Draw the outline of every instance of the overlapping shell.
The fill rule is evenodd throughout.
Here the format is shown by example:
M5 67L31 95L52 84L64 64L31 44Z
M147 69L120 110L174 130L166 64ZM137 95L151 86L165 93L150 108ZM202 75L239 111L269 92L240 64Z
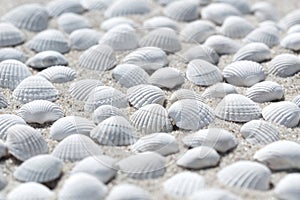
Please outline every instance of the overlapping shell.
M150 84L157 86L161 88L165 88L172 89L183 84L185 80L184 75L184 73L180 71L175 68L167 67L165 67L157 70L150 76L149 81Z
M7 106L9 105L8 101L4 95L0 92L0 109L3 108L9 107Z
M281 199L297 200L300 195L299 187L300 181L299 183L300 178L300 174L298 173L292 173L283 177L278 183L275 187L274 191L276 198Z
M106 198L106 200L114 200L131 199L136 199L151 200L151 195L146 191L140 187L135 185L129 184L122 184L114 186Z
M238 10L243 14L249 14L250 12L250 4L248 0L213 0L213 2L222 3L228 4L234 7Z
M27 56L21 51L17 49L13 48L1 48L0 51L0 62L2 62L2 61L10 59L17 60L24 63L27 59Z
M205 45L212 48L213 49L220 55L229 54L233 54L237 52L240 48L241 47L240 43L230 38L220 35L213 35L208 38L207 39L204 44Z
M295 51L299 51L300 49L300 38L299 40L300 33L293 33L286 36L286 37L282 39L280 45L285 48L288 49Z
M92 79L83 79L81 80L80 80L71 84L69 88L69 92L71 96L75 99L82 101L86 101L88 99L89 95L96 87L101 86L103 85L101 81L100 80Z
M25 125L26 123L22 118L16 115L12 114L1 114L0 117L0 138L2 139L6 139L7 135L7 130L12 126L17 124L21 124Z
M53 83L63 83L71 81L75 79L76 77L76 71L68 67L62 66L54 66L46 69L45 69L37 74L37 76L41 76L45 78L49 81Z
M136 25L134 21L128 18L124 17L115 17L107 19L106 20L102 22L100 28L106 31L107 31L115 27L116 26L123 24L125 24L129 25L133 27L136 27Z
M189 62L195 59L200 59L204 60L213 64L217 64L219 61L219 56L213 48L206 46L202 45L198 45L190 48L185 52L184 51L183 57L185 61L185 62Z
M278 29L272 26L263 26L265 27L260 27L255 29L246 36L243 40L243 41L247 43L254 42L258 42L266 44L270 48L279 44L280 38L279 32Z
M70 35L71 46L73 49L80 50L85 50L97 44L102 35L101 33L92 29L84 28L85 29L80 29L73 31Z
M192 90L186 89L179 89L172 93L171 97L169 99L170 103L173 103L180 100L187 99L196 100L201 102L205 102L204 98L198 93Z
M271 51L268 46L263 43L260 43L255 42L247 44L239 49L236 53L233 58L233 62L242 60L246 60L250 61L259 62L265 61L271 59Z
M289 13L284 17L280 20L279 25L283 28L287 30L288 29L291 27L300 23L300 9L297 9Z
M158 28L167 27L172 29L176 31L180 30L178 25L177 22L167 17L163 16L156 16L158 17L153 17L144 21L143 23L143 27L147 29L154 29Z
M205 98L224 98L226 95L231 94L237 94L237 88L235 86L225 83L216 83L216 84L209 87L203 92L202 97Z
M79 14L83 12L84 10L84 9L78 0L51 0L46 6L46 8L48 12L51 17L56 17L64 13L72 12L73 13L77 13Z
M93 112L92 119L94 122L94 123L98 124L107 119L113 116L121 116L125 118L127 118L126 114L123 113L123 111L116 107L109 105L103 105L101 106L100 106Z
M290 54L280 54L272 59L272 60L269 64L269 73L270 73L276 76L283 77L287 77L292 76L300 71L300 60L297 56Z
M237 16L232 16L226 18L221 28L221 32L226 36L232 38L242 38L244 37L254 29L254 26L249 22L245 19L241 17Z
M58 17L57 22L60 29L67 33L70 33L76 30L84 28L90 28L91 26L90 22L84 17L80 15L73 13L64 13Z
M13 46L21 44L25 41L25 37L24 33L23 33L17 28L11 24L10 23L6 23L2 22L4 23L0 23L0 47Z
M166 7L164 9L164 11L163 11L166 16L172 19L179 21L191 21L197 19L198 15L198 9L197 4L194 3L189 1L186 2L182 1L175 1L171 3Z
M216 33L216 29L214 24L208 21L202 20L196 20L198 21L194 21L186 25L182 30L180 34L180 36L184 42L191 43L202 43L210 36Z
M300 95L298 95L294 97L292 101L294 103L299 107L300 107Z
M53 66L58 65L68 65L68 61L65 56L60 53L56 51L44 51L42 52L41 52L28 59L29 60L25 63L29 66L36 69L42 69Z
M115 1L113 0L114 1L106 0L80 0L80 2L83 7L84 8L88 10L101 10L106 9Z

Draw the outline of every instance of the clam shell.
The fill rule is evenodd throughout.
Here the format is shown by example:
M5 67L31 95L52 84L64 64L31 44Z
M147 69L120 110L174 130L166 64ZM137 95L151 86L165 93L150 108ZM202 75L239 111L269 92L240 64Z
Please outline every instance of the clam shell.
M280 77L287 77L292 76L300 71L300 60L297 56L290 54L281 54L272 59L272 60L269 64L269 73Z
M270 48L279 44L280 38L279 32L278 29L272 26L263 26L265 27L260 27L255 29L246 36L243 40L244 42L249 43L254 42L258 42L266 44Z
M10 59L17 60L24 63L27 59L27 56L21 51L17 49L13 48L1 48L0 51L0 62L2 62L2 61Z
M25 63L29 66L36 69L42 69L53 66L58 65L68 65L68 62L65 56L58 52L54 51L44 51L42 52L41 52L28 59L29 60Z
M153 85L157 86L161 88L165 88L172 89L183 84L185 79L184 77L184 73L183 73L175 68L168 67L164 67L164 68L159 69L154 72L149 79L149 83Z
M46 8L48 12L51 17L56 17L64 13L79 13L77 14L83 13L84 9L78 0L51 0L46 6Z
M275 6L268 2L264 2L258 2L254 4L251 8L251 10L257 18L261 21L269 20L274 21L278 21L279 17L279 14L277 8Z
M233 54L237 52L240 48L241 47L240 43L230 38L220 35L213 35L208 38L207 39L204 44L205 45L212 48L213 49L220 55L229 54Z
M282 39L280 45L285 48L291 50L295 51L299 51L300 49L300 43L299 36L300 38L300 33L293 33L286 36L286 37Z
M136 27L137 26L134 21L128 18L124 17L115 17L107 19L106 20L102 22L100 28L106 31L107 31L115 27L116 26L123 24L125 24L129 25L133 27Z
M25 41L25 37L24 33L23 33L17 28L11 24L9 23L0 23L0 47L13 46L15 46L21 44Z
M72 48L76 50L85 50L93 46L94 45L98 44L98 42L102 35L101 33L92 29L84 28L85 29L80 29L73 31L70 35L70 39Z
M248 189L259 190L264 191L269 189L270 185L271 172L267 167L262 164L256 162L248 161L239 161L225 167L219 171L217 175L218 179L221 183L225 185Z
M103 105L101 106L100 106L93 112L92 119L94 122L94 123L98 124L107 119L113 116L121 116L125 118L127 118L126 114L123 113L123 111L116 107L109 105Z
M7 106L9 105L8 101L4 95L0 92L0 109L3 108L9 107Z
M281 199L297 200L300 195L299 187L300 181L299 183L300 178L300 174L298 173L293 173L285 176L279 181L274 190L274 191L276 198Z
M202 189L198 191L189 197L189 200L197 200L201 199L212 200L224 199L229 200L239 200L240 198L226 190L222 189L219 189L209 188L207 189Z
M300 95L297 95L297 97L296 95L292 101L294 103L299 107L300 107Z
M179 89L172 93L171 97L169 99L170 103L173 103L180 100L187 99L195 100L203 102L205 102L204 98L201 95L194 91L187 89Z
M268 46L263 43L260 43L255 42L247 44L239 49L235 54L233 58L233 62L239 61L242 60L246 60L250 61L259 62L265 61L271 59L271 51Z
M279 22L280 27L281 27L287 30L288 29L293 26L299 24L300 24L300 9L297 9L293 11L288 13L285 17L282 18Z
M101 86L103 85L101 81L100 80L92 79L83 79L81 80L80 80L71 84L69 88L69 92L72 97L77 100L84 101L85 101L88 99L89 95L96 87Z
M120 184L113 187L107 197L106 200L115 200L134 199L138 199L147 200L151 200L151 198L150 194L140 187L130 184Z
M190 1L174 1L164 8L163 13L168 17L177 21L186 21L186 22L195 20L199 17L197 4L194 3Z
M216 84L209 87L203 92L202 97L205 98L224 98L226 95L231 94L237 94L237 88L235 86L225 83L216 83Z
M106 9L114 2L116 1L114 0L86 0L80 0L80 2L84 9L91 11L92 10L99 10L97 11Z
M0 117L0 138L2 139L6 139L7 135L7 130L12 126L17 124L21 124L25 125L26 123L22 118L16 115L12 114L1 114Z
M208 21L202 20L196 20L198 21L194 21L186 25L182 30L180 34L180 36L184 42L191 43L202 43L210 36L215 34L216 33L216 29L214 24Z
M241 17L237 16L232 16L226 18L221 28L221 33L222 33L226 36L232 38L242 38L244 37L254 29L254 26L249 22L245 19Z
M248 0L213 0L213 2L222 3L228 4L234 7L243 14L249 14L250 12L250 4Z
M183 57L187 63L195 59L200 59L204 60L213 64L217 64L219 61L219 56L213 48L206 46L202 45L199 45L192 47L187 50L187 51L183 53Z
M178 25L177 22L167 17L163 16L157 16L146 20L143 23L143 28L150 29L150 30L152 29L161 28L165 27L170 28L176 31L180 30Z
M6 145L3 140L0 139L0 159L4 158L4 157L8 156L8 150Z
M295 24L297 25L294 25L288 29L287 33L288 35L294 33L299 33L300 31L300 24Z
M71 81L75 79L76 77L76 71L68 67L62 66L55 66L45 69L37 74L37 76L41 76L45 78L49 81L53 83L63 83Z
M73 13L64 13L58 17L57 22L60 29L67 33L70 33L76 30L84 28L91 28L91 25L88 19L80 15Z

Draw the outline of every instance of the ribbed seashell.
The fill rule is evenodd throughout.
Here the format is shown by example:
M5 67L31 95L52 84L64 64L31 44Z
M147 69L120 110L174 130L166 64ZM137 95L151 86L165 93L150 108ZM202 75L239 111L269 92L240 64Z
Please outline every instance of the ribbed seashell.
M292 54L281 54L273 58L269 65L269 73L280 77L287 77L292 76L300 71L300 59L296 56Z
M129 64L133 64L138 66L142 68L147 72L151 73L154 71L163 67L169 63L166 53L161 49L156 47L142 47L132 52L125 57L122 62Z
M86 50L80 55L79 60L79 66L83 68L91 70L104 71L108 70L114 67L117 63L114 51L110 46L102 44L98 44L98 45L93 46Z
M294 103L299 107L300 107L300 95L298 95L294 97L292 101Z
M201 189L205 187L205 182L204 178L196 173L187 171L186 171L174 175L174 176L166 180L163 184L164 191L169 195L171 196L178 197L186 197L191 195Z
M25 35L17 28L11 24L2 22L1 24L0 22L0 47L13 46L15 46L21 44L25 41Z
M73 13L64 13L58 17L57 22L60 29L67 33L70 33L76 30L84 28L91 28L91 25L88 19L80 15Z
M7 129L6 133L7 135L6 144L8 148L10 154L12 155L19 160L24 161L36 155L48 153L48 148L47 143L43 138L40 132L39 132L33 128L27 125L20 124L16 124Z
M45 78L49 81L53 83L63 83L71 81L75 79L76 77L76 71L68 67L62 66L52 66L54 67L50 67L36 74L37 76L41 76Z
M32 3L34 4L25 4L17 7L2 16L1 20L6 22L10 22L11 23L17 27L22 29L26 29L30 31L38 32L43 30L47 28L48 24L48 13L45 7L41 6L43 5Z
M255 42L247 44L239 49L236 53L233 58L233 62L243 60L247 60L256 62L260 62L265 61L271 59L271 51L267 45L263 43L260 43Z
M221 28L221 32L226 36L232 38L242 38L244 37L254 29L254 27L250 22L243 18L238 16L232 16L226 18Z
M62 53L66 53L70 51L70 44L68 40L64 35L63 33L55 29L48 29L41 32L40 32L31 39L27 44L28 47L32 50L36 52L49 51L49 50L56 51Z
M205 7L201 10L201 17L204 19L209 20L217 24L222 24L227 17L232 16L239 16L241 15L240 11L236 9L236 8L229 4L223 3L213 3Z
M257 83L251 87L247 89L246 94L246 96L255 102L260 103L268 102L272 101L281 100L284 96L284 88L280 85L277 83L270 81L262 81L264 82Z
M11 59L20 61L21 62L25 63L26 59L27 61L27 56L21 51L17 49L13 48L1 48L0 51L0 62L2 62L2 61Z
M262 164L256 162L248 161L238 161L234 163L225 167L218 172L217 176L219 181L225 185L248 189L265 191L269 189L270 188L270 184L271 172L267 167Z
M31 76L26 78L22 81L20 83L15 89L12 94L14 98L22 103L27 103L31 101L38 100L44 100L53 101L57 99L59 94L58 90L53 86L51 82L44 78L39 76Z
M29 60L25 63L29 66L35 69L42 69L53 66L58 65L68 65L68 61L65 56L60 53L56 51L45 51L38 53L32 57L28 59Z
M260 118L261 114L261 109L258 104L257 104L253 101L247 97L239 94L227 94L221 101L217 106L215 109L215 113L218 118L228 121L241 122L247 122L256 119Z
M135 185L129 184L120 184L113 187L110 192L106 198L106 200L115 200L134 199L138 199L147 200L151 200L151 195L146 191L142 188Z
M51 199L55 197L55 194L47 187L39 183L33 182L27 182L29 183L24 183L17 186L9 192L6 199L9 200L18 200L33 199L46 200Z
M207 105L206 104L196 100L190 99L184 99L182 100L176 101L176 102L172 104L168 110L168 114L175 124L178 127L185 130L198 130L206 126L211 123L214 119L214 114L211 108Z
M279 14L277 8L270 3L265 1L263 2L258 2L254 4L253 5L251 8L251 12L253 12L256 17L261 21L269 20L274 21L278 21L279 17Z
M299 36L300 38L300 33L293 33L288 35L282 39L280 45L285 48L291 50L295 51L299 51L300 49L300 43Z
M161 48L163 50L168 53L173 53L177 52L181 50L181 44L179 40L179 38L177 34L173 29L167 28L158 28L154 30L153 30L144 36L140 41L140 46L145 47L149 46Z
M63 162L57 158L51 155L46 154L44 155L38 155L31 158L25 161L14 171L13 175L16 179L20 181L31 182L36 182L43 183L52 181L56 179L60 176L62 170L63 164Z
M220 35L213 35L208 38L207 39L204 44L205 45L213 49L220 55L229 54L233 54L237 52L240 48L241 47L240 43L230 38Z
M0 139L0 159L4 158L4 157L8 156L8 149L4 141Z
M64 13L72 12L73 13L77 13L79 14L84 12L84 9L78 0L53 0L47 4L46 7L46 8L48 12L51 17L56 17Z
M265 120L279 124L285 126L289 128L293 128L299 124L300 116L300 108L295 104L291 102L287 101L283 101L281 102L273 103L265 107L262 111L262 115Z
M282 18L279 22L280 27L281 27L286 30L295 25L300 24L300 9L297 9L293 11L288 13L285 17Z
M6 139L7 135L7 130L12 126L17 124L21 124L25 125L26 123L22 118L16 115L12 114L1 114L0 117L0 138L4 140Z
M295 24L297 25L294 25L288 29L287 33L288 35L294 33L299 33L300 31L300 24Z
M119 167L121 172L125 173L128 177L135 179L152 179L157 178L163 176L166 170L165 167L166 163L165 162L165 158L159 154L154 152L145 152L138 154L129 156L129 157L123 159L117 163L118 167Z
M143 22L143 26L144 28L152 30L152 29L161 28L165 27L170 28L176 31L180 30L178 25L177 22L167 17L163 16L157 16L146 20Z
M279 26L277 22L269 20L265 20L267 21L263 21L259 23L259 27L270 26L276 28L279 32L280 30L280 32L284 30Z
M131 151L135 153L138 153L150 151L154 151L164 156L171 155L169 154L177 153L179 150L179 146L177 142L175 137L169 134L165 133L153 133L142 137L131 146Z
M209 21L202 20L198 20L190 23L185 26L180 33L180 36L183 41L189 43L202 43L210 36L215 34L216 33L216 29L214 24Z
M222 81L223 79L222 73L220 69L214 65L204 60L196 59L197 60L193 60L188 64L186 74L187 79L193 83L200 86L209 86Z
M147 84L149 79L149 76L146 71L142 68L136 65L132 64L121 64L119 65L118 65L113 69L112 74L113 78L121 85L127 88L141 84Z
M184 21L189 22L187 21L192 21L198 18L199 14L198 8L197 4L194 3L190 1L175 1L171 3L166 7L164 9L164 11L163 11L166 16L172 19L179 21Z
M223 189L208 188L206 189L202 189L196 192L188 198L190 199L188 200L197 200L201 199L212 200L219 200L223 199L230 200L239 200L240 198L228 191Z
M102 182L105 183L109 182L112 179L116 176L118 170L115 165L116 161L116 160L108 156L104 155L101 155L97 156L91 156L84 159L77 163L71 172L72 174L77 173L83 172L92 175Z
M96 87L104 85L103 84L100 80L92 79L83 79L81 80L80 80L71 84L69 88L69 92L72 97L77 100L84 101L85 101L88 99L89 95Z
M116 1L111 5L109 7L105 12L104 15L106 18L110 18L119 16L136 15L143 15L148 13L151 11L150 2L147 0L119 0L117 1Z
M100 181L95 177L89 174L85 173L76 173L72 175L64 182L64 183L61 189L58 194L58 200L75 199L95 200L96 199L104 199L106 195L108 190L106 186Z
M226 95L231 94L237 94L237 88L235 86L225 83L216 83L216 84L209 87L203 92L202 97L205 98L224 98Z
M107 119L113 116L121 116L125 118L127 118L126 114L123 113L119 108L109 105L104 105L100 106L93 112L92 119L94 122L94 123L98 124Z
M80 2L84 9L91 11L92 10L98 10L98 11L106 9L114 2L116 1L114 0L85 0L80 0Z
M194 91L187 89L179 89L172 93L171 97L169 99L170 103L173 103L179 100L188 99L195 100L203 102L205 102L204 98L198 93Z
M300 169L300 144L296 143L296 142L284 140L279 140L281 141L276 141L263 147L255 153L253 158L266 165L271 169L274 170L283 170L296 169Z
M219 55L217 54L215 50L210 47L202 45L199 45L192 47L187 50L187 51L183 53L183 57L185 61L185 62L189 62L195 59L200 59L204 60L213 64L217 64L219 61Z
M292 174L285 175L278 183L275 187L274 191L276 198L281 199L292 200L296 200L299 198L300 194L299 188L300 182L300 174L298 173L290 173Z
M130 119L131 123L139 132L148 134L151 133L164 132L168 132L172 130L173 128L170 121L168 117L168 114L165 108L158 104L150 104L142 107L131 115Z
M175 68L167 67L165 67L157 70L150 76L149 81L150 84L157 86L161 88L165 88L172 89L183 84L185 80L184 75L184 73L180 71Z
M9 105L8 101L4 95L0 92L0 109L3 108L9 107L7 106Z
M70 35L71 46L73 49L80 50L85 50L93 46L94 45L98 44L98 42L102 35L101 33L95 30L86 28L82 28L84 29L80 29L73 31Z
M224 129L218 128L210 128L208 129L204 129L188 135L183 138L182 140L185 145L192 148L202 146L207 146L213 148L217 151L223 153L227 152L232 149L236 147L238 144L238 142L235 136L230 132Z
M266 44L270 48L279 44L280 40L279 30L276 28L272 26L263 26L265 27L260 27L255 29L246 36L243 40L243 42L249 43L254 42L258 42Z
M91 139L87 136L80 134L73 134L65 138L59 143L57 145L54 149L52 153L52 155L64 161L74 162L77 161L81 160L89 156L93 156L100 155L102 152L101 148Z
M134 21L128 18L124 17L114 17L112 18L106 19L106 20L102 22L100 28L106 31L107 31L119 25L126 24L134 28L135 27L137 26Z
M213 2L222 3L228 4L234 7L243 14L249 14L250 12L250 4L248 0L213 0Z

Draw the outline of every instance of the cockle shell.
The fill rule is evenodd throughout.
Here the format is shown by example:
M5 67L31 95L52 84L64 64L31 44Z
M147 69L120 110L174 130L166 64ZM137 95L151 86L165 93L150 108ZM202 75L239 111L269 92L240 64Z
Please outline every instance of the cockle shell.
M149 81L150 84L157 86L161 88L165 88L172 89L183 84L185 80L184 75L184 73L180 71L175 68L167 67L165 67L157 70L150 76Z
M199 14L198 13L198 9L197 4L194 3L190 1L174 1L164 8L164 11L163 11L166 16L177 21L184 21L189 22L187 21L192 21L198 18Z
M288 29L287 33L288 35L294 33L299 33L300 31L300 24L295 24L297 25L294 25Z
M279 14L277 8L270 3L268 2L264 2L264 1L262 2L258 2L254 4L251 8L251 12L253 12L256 17L261 21L269 20L274 21L278 21L279 17Z
M9 107L7 106L9 105L8 101L4 95L0 92L0 109L3 108Z
M225 83L216 83L216 84L209 87L203 92L202 97L205 98L222 98L224 97L228 94L237 94L237 88L235 86Z
M275 187L274 191L276 198L280 199L291 200L296 200L299 198L300 194L299 186L300 184L299 179L300 181L300 174L298 173L290 173L292 174L285 175L278 183Z
M300 49L300 41L299 39L300 33L293 33L286 36L286 37L282 39L280 45L285 48L288 49L295 51L299 51Z
M247 43L254 42L258 42L266 44L270 48L279 44L280 39L279 30L276 28L272 26L263 26L265 27L260 27L255 29L246 36L243 40L243 41Z
M182 30L180 34L180 36L184 42L191 43L202 43L210 36L216 33L216 29L214 24L209 21L201 20L196 20L198 21L194 21L186 25Z
M98 10L98 11L106 9L114 2L116 1L114 0L80 0L80 2L84 9L89 10L89 11L92 10Z
M292 76L300 71L300 58L292 54L280 54L273 58L271 62L269 64L269 73L280 77L287 77Z
M51 17L56 17L64 13L72 12L73 13L77 13L79 14L83 12L84 10L84 9L78 0L51 0L46 6L46 8L48 12Z
M279 23L280 27L281 27L286 30L295 25L299 24L300 22L300 9L297 9L293 11L288 13L285 17L282 18Z
M296 95L292 101L294 103L299 107L300 107L300 95L297 95L297 97Z
M234 7L243 14L249 14L250 12L250 4L248 0L213 0L213 2L222 3L228 4Z
M203 45L198 45L193 47L192 47L185 52L184 51L183 57L185 61L185 62L189 62L195 59L200 59L204 60L213 64L217 64L219 61L219 56L213 48Z
M102 22L100 28L106 31L107 31L115 27L116 26L123 24L126 24L132 26L130 27L135 27L137 26L134 21L128 18L124 17L115 17L107 19L106 20Z
M89 95L96 87L101 86L103 85L101 81L100 80L92 79L83 79L81 80L80 80L71 84L69 88L69 92L72 97L77 100L84 101L85 101L88 99Z
M106 200L117 200L132 199L151 200L151 195L143 189L142 188L135 185L129 184L120 184L113 187L110 192L106 198Z
M5 140L7 136L7 130L12 126L17 124L21 124L25 125L26 123L22 118L16 115L12 114L1 114L0 117L0 138Z
M60 53L56 51L45 51L38 53L32 57L28 59L29 60L25 63L29 66L36 69L42 69L53 66L58 65L68 65L68 62L65 56Z
M144 28L152 30L153 29L165 27L170 28L176 31L180 30L178 25L177 22L167 17L163 16L157 16L146 20L143 22L143 26Z
M2 61L10 59L17 60L21 62L25 63L26 59L27 61L27 56L21 51L17 49L13 48L1 48L0 51L0 62L2 62Z
M0 22L0 47L13 46L21 44L25 41L25 35L17 28L11 24L2 22L1 24Z
M84 29L80 29L73 31L70 35L71 46L73 49L80 50L85 50L89 48L94 45L98 44L98 42L102 35L101 33L95 30L86 28L82 28Z
M84 28L91 28L91 25L88 19L80 15L73 13L64 13L58 17L57 22L60 29L67 33L70 33L76 30Z
M229 54L233 54L237 52L240 48L241 47L240 43L230 38L220 35L213 35L208 38L207 39L204 44L205 45L212 48L213 49L220 55Z
M121 116L125 118L127 118L126 114L123 113L123 111L116 107L109 105L104 105L100 106L93 112L92 119L94 122L94 123L98 124L107 119L110 117L115 116Z
M209 188L207 189L202 189L196 192L188 198L190 199L188 200L197 200L201 199L212 200L219 200L223 199L230 200L239 200L240 198L226 190L222 189L219 189Z
M249 22L245 19L241 17L237 16L232 16L226 18L221 28L221 32L226 36L232 38L242 38L244 37L254 29L254 26Z
M59 66L53 66L46 69L38 73L37 72L37 76L41 76L45 78L49 81L53 83L63 83L71 81L75 79L76 77L76 71L68 67L57 65Z
M169 99L170 103L173 103L179 100L187 99L196 100L201 102L205 102L204 98L198 93L194 91L187 89L179 89L172 93L171 97Z
M0 159L4 158L4 157L8 156L8 149L4 141L0 139Z
M268 46L263 43L260 43L255 42L247 44L239 49L235 54L233 58L233 62L242 60L246 60L250 61L259 62L265 61L271 59L271 51Z

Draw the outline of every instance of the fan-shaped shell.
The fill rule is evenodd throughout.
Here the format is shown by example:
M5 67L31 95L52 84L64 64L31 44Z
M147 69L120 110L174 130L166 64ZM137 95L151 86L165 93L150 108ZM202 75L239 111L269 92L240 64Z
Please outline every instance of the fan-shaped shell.
M9 105L8 101L4 95L0 92L0 109L3 108L9 107L7 106Z
M247 43L254 42L258 42L266 44L270 48L279 44L280 38L279 32L278 29L272 26L263 26L265 27L260 27L255 29L246 36L243 40L243 41Z
M204 44L205 45L212 48L213 49L220 55L229 54L233 54L237 52L240 48L241 47L240 43L230 38L220 35L213 35L208 38L207 39Z
M55 66L45 69L37 74L39 76L41 76L45 78L49 81L53 83L63 83L71 81L75 79L76 77L76 73L73 69L63 66Z
M70 35L70 39L72 48L78 50L85 50L89 48L94 45L98 44L98 42L102 35L101 33L95 30L86 28L82 28L84 29L80 29L73 31Z
M213 0L213 2L222 3L228 4L234 7L238 10L243 14L249 14L250 12L250 4L248 0Z
M107 31L115 27L116 26L123 24L126 24L132 26L130 27L135 27L137 26L134 21L128 18L124 17L115 17L107 19L101 23L101 29L102 29L106 31Z
M29 66L36 69L41 69L57 65L68 65L68 62L65 56L58 52L54 51L44 51L39 53L38 53L32 57L28 59L29 60L25 63Z
M297 200L300 195L299 187L300 183L300 174L298 173L291 173L293 174L289 174L284 177L279 181L274 190L274 191L276 198L281 199Z
M0 47L13 46L18 45L24 42L25 41L25 37L24 33L23 33L17 28L11 24L9 23L0 23Z
M124 114L119 108L109 105L103 105L101 106L100 106L93 112L92 119L94 122L94 123L98 124L107 119L113 116L121 116L127 119L126 114Z
M287 49L289 49L295 51L299 51L300 49L300 43L299 36L300 38L300 33L293 33L286 36L286 37L282 39L280 45L281 43L281 46Z
M208 200L216 200L221 199L232 200L236 200L240 199L240 198L226 190L222 189L219 189L209 188L207 189L202 189L196 192L188 198L190 199L188 200L195 200L204 199L204 198Z
M217 64L219 61L219 56L213 48L206 46L202 45L199 45L192 47L185 52L184 51L183 57L185 60L185 62L189 62L195 59L200 59L204 60L213 64Z
M271 51L268 46L263 43L260 43L255 42L247 44L239 49L236 53L233 58L233 62L242 60L246 60L250 61L259 62L265 61L271 59Z
M13 48L1 48L0 51L0 62L2 62L2 61L10 59L17 60L24 63L26 61L27 57L23 52L17 49Z
M191 43L202 43L210 36L216 33L216 29L214 24L208 21L200 20L196 20L198 21L194 21L186 25L182 30L180 34L180 36L184 42Z
M171 3L166 7L164 9L164 11L163 11L166 16L172 19L179 21L191 21L197 19L199 14L198 13L198 9L197 4L194 3L190 1L175 1Z
M203 97L198 93L194 91L187 89L179 89L172 93L171 97L169 99L170 103L173 103L179 100L187 99L196 100L201 102L205 102Z
M293 11L288 13L286 16L281 19L279 23L280 27L281 27L287 30L288 29L293 26L299 24L300 24L300 9L297 9Z
M121 184L113 187L106 199L107 200L113 200L132 199L136 199L151 200L151 198L150 194L140 187L130 184Z
M277 8L270 3L269 2L261 1L263 2L258 2L254 4L251 8L251 10L257 18L261 21L269 20L273 21L277 21L279 18L279 14Z
M74 13L64 13L58 17L57 22L60 29L67 33L70 33L76 30L84 28L91 28L91 24L90 24L89 20L82 16Z
M300 60L297 56L290 54L281 54L272 59L272 60L269 65L269 73L281 77L287 77L292 76L300 71Z
M6 145L3 140L0 139L0 159L4 158L4 157L8 156L8 150Z
M83 12L84 10L84 9L78 0L53 0L47 4L46 7L46 8L48 12L51 17L56 17L64 13L72 12L73 13L77 13L79 14Z
M176 31L180 30L178 25L177 22L167 17L163 16L157 16L146 20L143 23L143 27L147 29L152 29L161 28L165 27L170 28Z
M237 88L235 86L225 83L216 83L216 84L209 87L203 92L202 97L205 98L222 98L224 97L228 94L237 94Z
M221 32L226 36L232 38L242 38L244 37L254 29L254 26L249 22L245 19L241 17L237 16L232 16L226 18L221 28Z
M161 88L165 88L172 89L183 84L185 79L184 78L184 73L183 73L175 68L168 67L164 67L164 68L159 69L153 73L149 79L149 83L150 83Z
M82 101L86 101L87 100L89 95L96 87L101 86L103 85L101 81L100 80L92 79L83 79L81 80L80 80L71 84L69 88L69 92L71 96L75 99Z
M12 126L17 124L21 124L25 125L26 123L22 118L16 115L12 114L1 114L0 117L0 138L2 139L6 139L7 135L7 130Z

